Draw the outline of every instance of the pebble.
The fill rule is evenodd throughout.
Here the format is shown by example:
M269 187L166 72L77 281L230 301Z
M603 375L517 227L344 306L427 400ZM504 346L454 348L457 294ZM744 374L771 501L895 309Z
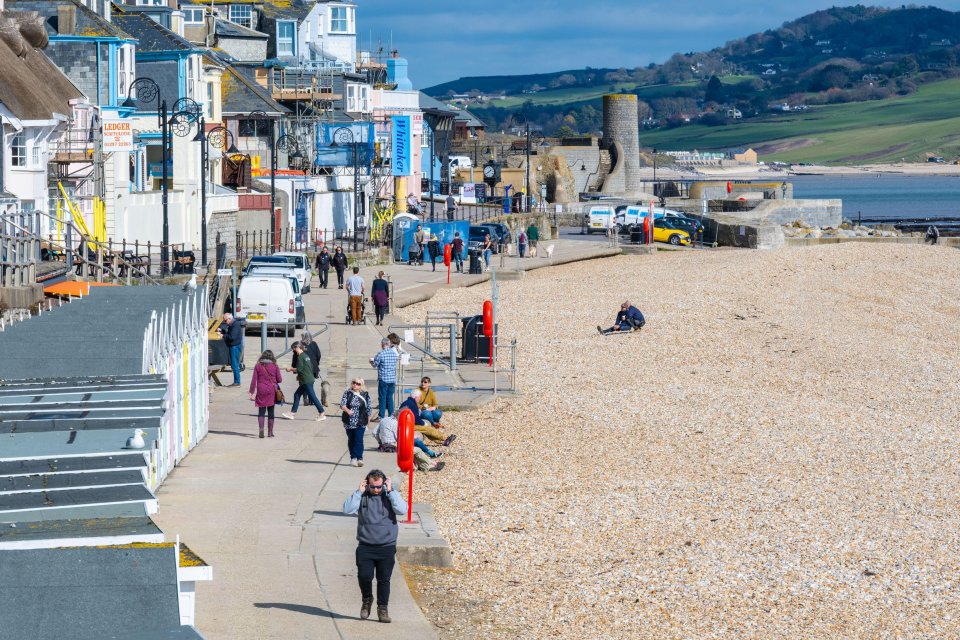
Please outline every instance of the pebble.
M960 251L940 246L845 244L771 251L694 251L618 257L538 270L502 284L498 319L503 339L518 338L519 398L497 400L476 412L447 414L459 438L444 470L419 484L453 550L455 571L431 573L422 591L478 612L490 625L448 624L442 638L934 638L960 637L956 611L960 570L960 383ZM421 322L426 309L478 313L491 290L488 285L440 291L431 301L401 310L408 321ZM642 333L601 338L594 326L609 324L623 299L631 300L648 318Z

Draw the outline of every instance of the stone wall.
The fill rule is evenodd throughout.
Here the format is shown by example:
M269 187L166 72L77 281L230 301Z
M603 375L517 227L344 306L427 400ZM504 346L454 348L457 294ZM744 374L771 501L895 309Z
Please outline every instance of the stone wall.
M616 165L604 185L604 193L620 193L610 189L619 186L619 177L613 183L609 183L610 178L616 173L622 174L623 186L623 193L632 194L640 191L641 179L639 157L639 138L638 103L637 96L633 94L611 94L603 96L603 126L604 132L601 147L617 151Z
M761 218L769 222L780 224L788 224L800 220L809 226L830 227L838 227L842 222L842 199L801 199L797 200L789 199L762 200L750 213L754 217Z

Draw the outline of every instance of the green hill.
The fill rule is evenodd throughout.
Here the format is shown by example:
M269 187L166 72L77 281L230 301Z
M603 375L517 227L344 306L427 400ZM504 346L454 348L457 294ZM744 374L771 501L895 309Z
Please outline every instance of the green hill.
M637 94L644 139L652 144L717 149L739 146L760 146L797 160L825 160L921 158L926 152L949 156L950 138L923 127L939 120L950 120L951 107L935 101L955 99L953 79L960 77L960 12L910 5L894 9L858 6L821 10L775 28L732 41L713 50L697 53L676 53L666 63L633 69L590 69L526 76L463 79L427 90L435 96L469 92L469 87L486 94L486 99L465 105L493 129L507 129L519 111L548 135L561 136L599 134L602 127L602 95L613 92ZM859 129L860 118L884 129L845 143L843 131ZM808 111L780 111L781 104L809 107Z

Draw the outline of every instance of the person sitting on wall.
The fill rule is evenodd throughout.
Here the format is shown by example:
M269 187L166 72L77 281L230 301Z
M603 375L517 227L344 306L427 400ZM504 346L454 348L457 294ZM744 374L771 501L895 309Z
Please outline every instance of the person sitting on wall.
M605 330L598 326L597 327L598 332L602 335L607 335L616 332L639 331L645 324L645 320L643 315L637 308L632 305L630 301L625 301L616 317L614 326Z

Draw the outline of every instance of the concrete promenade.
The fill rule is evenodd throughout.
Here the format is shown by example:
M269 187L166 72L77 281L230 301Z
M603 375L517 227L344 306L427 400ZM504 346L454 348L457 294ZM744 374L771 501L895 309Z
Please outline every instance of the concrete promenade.
M179 466L158 492L161 508L156 521L166 531L180 531L184 541L214 568L214 581L202 584L197 595L197 626L210 640L317 638L435 638L435 634L413 600L398 566L392 582L391 625L359 620L360 600L354 561L356 518L341 515L341 505L370 469L379 468L389 473L399 486L395 454L379 454L368 430L364 469L350 467L344 432L336 406L350 376L363 376L376 403L376 374L366 361L377 352L387 326L401 321L388 315L384 327L344 325L346 293L337 289L334 273L332 288L322 290L315 275L312 292L304 296L308 322L328 322L330 327L316 338L322 352L322 376L331 383L328 420L316 422L316 409L302 406L294 421L277 418L274 438L258 439L255 408L248 398L249 373L260 352L259 336L248 336L245 357L247 367L241 388L212 388L210 432L204 442ZM486 366L466 365L453 372L436 363L423 363L436 386L452 388L438 393L442 405L466 408L492 399L490 391L456 391L455 387L491 388ZM427 299L446 282L445 270L395 265L367 268L361 272L368 286L381 268L392 277L396 307ZM541 242L541 257L520 262L527 269L613 254L604 244L561 240ZM400 546L441 544L427 506L416 507L418 524L401 526ZM453 286L468 286L490 279L486 273L472 276L453 274ZM289 400L295 388L295 375L284 372L282 387ZM270 347L282 351L283 339L271 338ZM419 381L419 367L405 381L410 384ZM554 243L553 258L545 258L545 247ZM290 356L282 357L281 367L290 366ZM516 259L507 259L506 268L515 268ZM456 442L447 455L458 455Z

